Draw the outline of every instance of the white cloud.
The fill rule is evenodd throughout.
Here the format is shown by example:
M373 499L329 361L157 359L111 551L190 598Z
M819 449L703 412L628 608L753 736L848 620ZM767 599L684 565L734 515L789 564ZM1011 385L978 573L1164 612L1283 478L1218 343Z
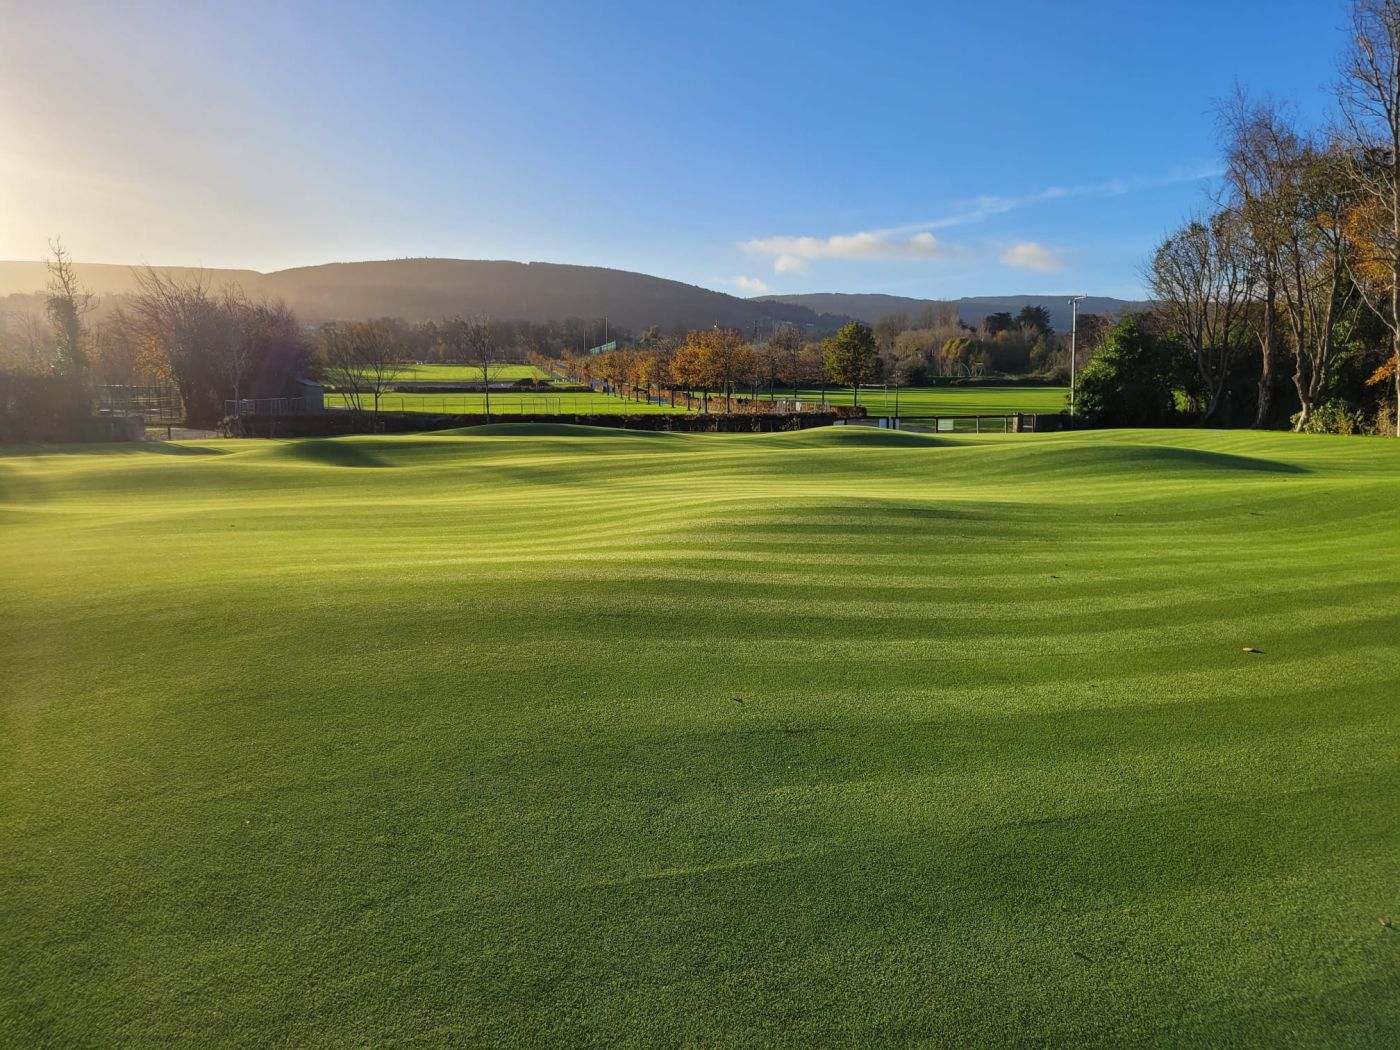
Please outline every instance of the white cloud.
M766 282L759 278L741 275L732 278L734 284L743 290L756 294L763 294L769 292L769 287Z
M806 271L812 261L829 259L850 260L879 260L935 258L947 255L949 250L930 233L926 231L907 236L894 231L877 230L822 238L781 236L749 240L741 246L748 254L774 256L774 270L781 273Z
M1063 265L1062 259L1050 249L1035 242L1026 241L1015 245L1000 255L1000 262L1009 266L1046 272L1058 271Z
M739 245L747 254L772 256L776 273L806 272L814 261L829 259L858 260L929 259L963 254L965 250L936 239L930 231L966 225L1046 202L1080 198L1109 197L1186 182L1199 181L1221 175L1221 168L1205 167L1178 167L1161 176L1126 178L1069 186L1050 186L1036 192L1018 196L985 195L958 202L953 211L936 219L877 230L829 237L781 236L752 239ZM1022 242L1001 255L1004 264L1048 272L1061 269L1064 263L1053 251L1033 242Z

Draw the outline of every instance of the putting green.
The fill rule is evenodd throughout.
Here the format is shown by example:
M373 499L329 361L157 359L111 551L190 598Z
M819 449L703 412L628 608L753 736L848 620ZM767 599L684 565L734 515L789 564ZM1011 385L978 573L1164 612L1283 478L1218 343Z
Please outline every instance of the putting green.
M0 455L0 702L5 736L0 771L0 1042L9 1045L368 1045L1153 1044L1394 1046L1400 1026L1400 928L1400 787L1400 441L1245 433L1131 432L931 438L855 427L763 436L648 434L508 425L444 435L107 447Z

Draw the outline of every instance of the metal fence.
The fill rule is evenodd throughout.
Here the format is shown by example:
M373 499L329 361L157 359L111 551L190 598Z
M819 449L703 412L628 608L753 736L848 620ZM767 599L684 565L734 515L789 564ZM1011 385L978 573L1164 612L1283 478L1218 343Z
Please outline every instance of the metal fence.
M305 400L301 397L278 397L270 398L227 400L223 403L225 417L301 415L305 409Z
M183 407L177 390L174 386L157 385L97 384L92 388L94 408L101 413L123 416L141 416L148 422L153 422L182 419Z
M1046 414L1016 413L1012 414L993 414L879 417L854 418L843 421L846 425L860 425L922 433L1028 433L1063 430L1071 424L1064 414Z

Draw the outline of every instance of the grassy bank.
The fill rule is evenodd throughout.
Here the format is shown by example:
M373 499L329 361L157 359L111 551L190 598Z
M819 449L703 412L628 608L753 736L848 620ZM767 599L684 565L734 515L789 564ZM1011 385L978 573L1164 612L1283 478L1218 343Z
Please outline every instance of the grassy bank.
M213 1038L222 1045L629 1043L642 1046L784 1043L1395 1044L1399 1005L1400 927L1400 523L1400 442L1271 434L1142 432L931 438L854 427L766 436L639 434L511 425L424 437L122 446L0 456L3 761L0 765L0 1043L148 1046Z

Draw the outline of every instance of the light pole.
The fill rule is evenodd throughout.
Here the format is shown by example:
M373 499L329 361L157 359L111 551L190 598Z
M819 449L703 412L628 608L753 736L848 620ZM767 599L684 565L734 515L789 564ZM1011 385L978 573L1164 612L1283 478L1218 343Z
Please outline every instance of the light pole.
M1069 302L1072 309L1071 338L1071 385L1069 401L1069 413L1072 418L1075 412L1076 364L1077 307L1079 302L1086 298L1086 294L1070 297Z

